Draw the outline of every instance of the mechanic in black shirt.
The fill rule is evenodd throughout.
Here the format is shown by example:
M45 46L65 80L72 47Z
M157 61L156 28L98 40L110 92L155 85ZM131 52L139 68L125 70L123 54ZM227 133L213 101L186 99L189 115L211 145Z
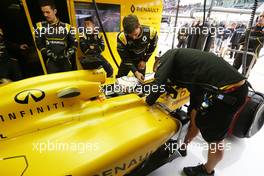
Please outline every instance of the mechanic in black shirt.
M218 162L222 159L224 150L220 147L211 148L211 146L217 146L224 145L223 141L227 133L233 117L235 113L243 103L248 93L248 88L243 76L223 59L211 53L201 51L192 49L173 49L168 51L160 58L160 62L155 77L155 84L160 86L169 82L178 86L183 87L188 89L190 93L190 103L189 110L191 118L189 129L184 141L186 145L198 134L199 129L204 139L208 142L210 147L208 153L208 159L206 164L202 164L194 167L185 167L184 171L187 176L214 176L214 169ZM153 92L146 98L146 102L150 105L153 105L160 95L160 92Z
M124 31L119 33L117 37L117 50L121 58L121 63L116 78L120 77L125 76L131 71L133 72L137 79L141 82L143 82L146 69L146 63L154 51L156 47L158 38L157 31L153 28L148 26L140 25L138 18L134 15L129 15L123 18L123 25Z
M264 11L259 17L259 18L256 24L251 31L249 39L248 51L251 52L255 53L258 58L260 51L264 44ZM233 67L237 69L238 71L240 67L241 67L243 58L243 54L241 53L239 53L235 55L235 59L233 65ZM251 63L252 59L252 55L247 55L246 66L246 72L247 72ZM244 46L245 42L245 32L241 37L238 44ZM252 63L255 64L255 63L256 62ZM242 49L243 51L243 48Z
M80 47L85 56L85 57L81 59L81 63L84 69L96 69L102 66L106 72L107 73L107 77L111 77L113 74L113 69L109 62L102 56L102 52L104 51L105 47L103 37L96 28L93 20L92 17L86 17L84 21L85 28L88 30L82 34L84 36L80 36Z

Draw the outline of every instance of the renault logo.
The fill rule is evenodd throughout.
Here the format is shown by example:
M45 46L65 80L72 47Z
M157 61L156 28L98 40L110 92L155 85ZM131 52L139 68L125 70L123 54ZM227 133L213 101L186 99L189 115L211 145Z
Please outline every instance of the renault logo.
M19 93L15 96L15 101L20 104L28 104L31 99L35 102L38 102L45 98L45 93L43 91L36 89L29 89L31 90L26 90Z
M135 11L135 6L133 4L130 9L133 14Z

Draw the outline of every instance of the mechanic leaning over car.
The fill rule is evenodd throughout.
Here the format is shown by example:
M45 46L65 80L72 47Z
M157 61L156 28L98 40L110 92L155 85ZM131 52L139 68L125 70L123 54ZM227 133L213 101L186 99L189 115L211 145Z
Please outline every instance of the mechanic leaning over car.
M124 31L119 33L117 37L117 50L121 58L121 63L116 78L128 75L129 71L132 71L137 79L141 82L143 82L146 69L146 63L154 51L157 45L158 37L157 32L154 28L144 25L140 25L138 18L134 15L129 15L123 18L123 27Z
M57 11L55 4L51 1L43 1L39 3L43 14L46 19L46 21L41 22L37 23L37 32L35 32L35 38L36 44L46 62L47 72L52 73L68 71L72 71L72 65L70 59L75 53L77 49L78 43L73 32L73 28L69 24L61 22L56 15Z
M215 54L192 49L171 49L164 54L160 59L160 63L155 74L155 84L159 86L167 83L174 84L183 88L187 88L190 93L190 101L189 112L191 119L188 132L183 143L189 144L198 133L200 131L203 137L209 146L207 162L203 164L193 167L185 167L183 170L187 176L213 176L215 166L222 160L224 152L222 147L217 147L213 148L210 146L215 146L224 145L223 141L226 136L234 115L239 108L244 102L248 93L248 86L243 76L223 59L215 55ZM156 92L157 93L152 92L146 99L146 101L149 105L153 105L160 95L162 93Z

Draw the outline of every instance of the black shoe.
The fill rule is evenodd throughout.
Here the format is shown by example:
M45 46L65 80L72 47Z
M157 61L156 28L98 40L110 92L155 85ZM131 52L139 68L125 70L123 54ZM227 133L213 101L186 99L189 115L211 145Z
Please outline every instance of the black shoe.
M214 172L215 174L214 170L212 173L208 174L203 164L193 167L184 167L183 172L188 176L214 176Z

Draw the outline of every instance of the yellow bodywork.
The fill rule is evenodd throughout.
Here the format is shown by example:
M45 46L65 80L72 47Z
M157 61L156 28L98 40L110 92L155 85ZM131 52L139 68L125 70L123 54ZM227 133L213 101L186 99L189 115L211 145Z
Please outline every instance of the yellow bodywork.
M64 176L68 175L95 176L121 176L128 173L141 163L169 139L179 130L180 124L161 109L147 106L143 99L134 94L124 95L106 99L100 86L113 83L114 79L105 79L105 73L101 70L87 71L81 70L40 76L0 86L0 176ZM120 4L120 25L125 16L132 13L138 16L141 24L153 27L159 31L162 11L162 0L148 0L144 1L138 0L129 1L109 0L97 0L97 4ZM170 109L176 109L188 101L188 93L182 88L176 99L171 99L164 95L159 101ZM91 0L67 0L67 8L70 19L70 24L74 27L78 27L76 23L75 3L91 3ZM121 61L116 49L116 40L117 32L106 32L118 64ZM33 24L27 4L31 1L21 0L33 36ZM114 68L116 75L117 69L110 55L108 46L103 54ZM155 51L148 63L147 72L151 72L155 54ZM38 53L44 73L46 73L45 64L39 51ZM82 54L78 49L77 58L77 65L80 70L79 58Z
M95 71L77 71L46 75L27 79L0 87L0 133L1 137L0 142L0 175L7 176L25 175L28 176L44 175L55 176L64 175L109 176L116 175L120 176L128 173L175 134L179 129L179 123L168 115L159 109L147 106L143 99L134 94L125 95L106 99L101 91L101 85L106 82L105 77L105 73L99 70ZM65 93L71 97L64 96Z

